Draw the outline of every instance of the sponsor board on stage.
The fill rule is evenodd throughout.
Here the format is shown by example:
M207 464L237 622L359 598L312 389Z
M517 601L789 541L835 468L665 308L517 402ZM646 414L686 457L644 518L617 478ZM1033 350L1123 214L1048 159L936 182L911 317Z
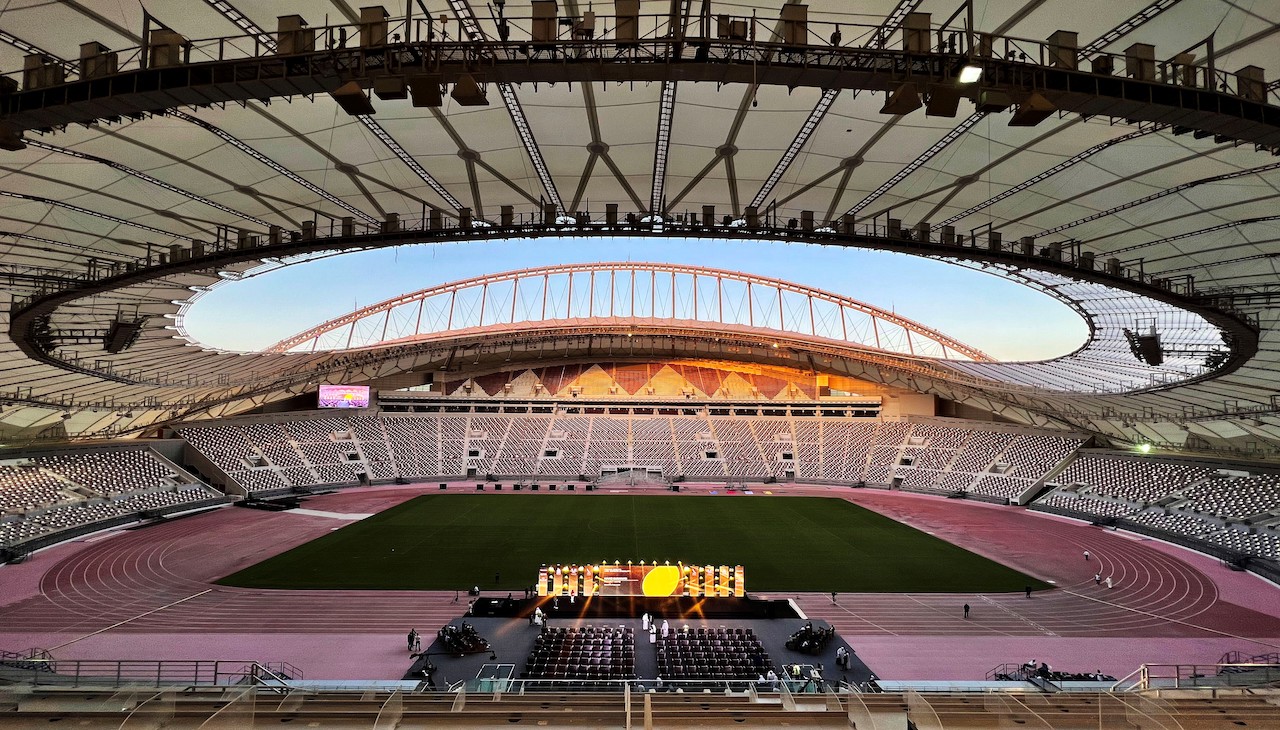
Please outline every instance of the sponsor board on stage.
M545 565L540 568L537 583L537 596L575 595L592 596L635 596L658 597L680 596L697 597L745 597L745 571L743 566L666 564L622 563L621 562L581 565Z

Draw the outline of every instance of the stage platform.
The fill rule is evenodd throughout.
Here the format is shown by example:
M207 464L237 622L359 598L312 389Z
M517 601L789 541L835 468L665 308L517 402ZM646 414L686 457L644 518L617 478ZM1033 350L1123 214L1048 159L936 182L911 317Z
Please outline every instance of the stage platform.
M437 689L480 678L519 679L540 628L517 616L495 617L466 616L449 622L459 627L463 621L471 624L490 643L491 651L458 657L446 654L436 636L423 637L423 643L431 642L422 655L410 658L411 665L404 676L405 680L424 680L423 670L429 661L436 668L431 680ZM673 632L687 625L690 629L751 628L769 655L772 668L781 676L785 665L795 664L821 667L823 677L832 685L842 681L863 685L872 678L872 670L858 658L855 648L837 634L819 654L813 655L787 649L785 644L791 635L810 622L815 629L827 629L827 622L800 618L758 619L681 618L666 616ZM650 643L648 633L643 631L641 618L550 618L548 627L630 627L635 634L636 680L631 683L633 690L657 688L656 646ZM850 651L850 669L842 670L836 668L836 650L842 646ZM724 687L725 681L702 683L689 689ZM575 690L591 689L580 682L572 682ZM663 688L674 691L676 685L666 680ZM620 690L619 682L600 688ZM563 689L570 685L562 681L558 686ZM491 690L495 688L481 684L480 688ZM659 623L664 616L655 614Z
M527 618L539 607L546 616L556 619L638 618L647 613L653 616L699 617L709 619L768 619L801 618L795 607L789 600L760 600L749 598L716 598L616 596L571 597L503 598L481 596L472 602L469 615L479 617Z

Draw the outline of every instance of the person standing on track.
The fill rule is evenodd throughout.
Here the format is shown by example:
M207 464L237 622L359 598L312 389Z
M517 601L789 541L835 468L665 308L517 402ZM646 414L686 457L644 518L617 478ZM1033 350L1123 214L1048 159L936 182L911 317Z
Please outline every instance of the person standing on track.
M1096 573L1095 574L1094 579L1096 585L1100 585L1102 581L1102 577L1100 573L1100 572Z
M418 639L418 633L416 632L416 628L412 628L407 635L407 651L413 651L415 643Z
M1108 589L1112 589L1113 587L1113 580L1109 575L1105 580Z
M968 619L970 612L970 605L966 603L963 606L963 615L964 619Z
M1087 550L1083 550L1083 555L1085 560L1088 561L1090 560L1090 552Z
M1032 588L1030 585L1026 585L1028 586L1025 586L1025 596L1028 600L1031 596Z

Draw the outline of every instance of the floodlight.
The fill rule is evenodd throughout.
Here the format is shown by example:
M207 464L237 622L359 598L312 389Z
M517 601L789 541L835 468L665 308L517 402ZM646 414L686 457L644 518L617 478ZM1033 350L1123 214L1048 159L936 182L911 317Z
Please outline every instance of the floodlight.
M1145 442L1137 445L1137 449L1140 453L1147 454L1152 450L1152 444Z
M984 70L980 67L971 64L967 64L960 69L958 80L961 84L970 84L979 81Z

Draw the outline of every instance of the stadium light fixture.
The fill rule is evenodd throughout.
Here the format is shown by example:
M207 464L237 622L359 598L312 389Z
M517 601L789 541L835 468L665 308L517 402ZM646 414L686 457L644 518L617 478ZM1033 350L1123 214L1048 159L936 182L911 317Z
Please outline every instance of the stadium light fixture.
M1152 449L1152 445L1148 442L1144 442L1137 445L1137 449L1140 453L1145 454L1150 453Z
M967 64L960 69L958 80L959 83L966 84L976 83L981 78L983 71L981 67L971 64Z

